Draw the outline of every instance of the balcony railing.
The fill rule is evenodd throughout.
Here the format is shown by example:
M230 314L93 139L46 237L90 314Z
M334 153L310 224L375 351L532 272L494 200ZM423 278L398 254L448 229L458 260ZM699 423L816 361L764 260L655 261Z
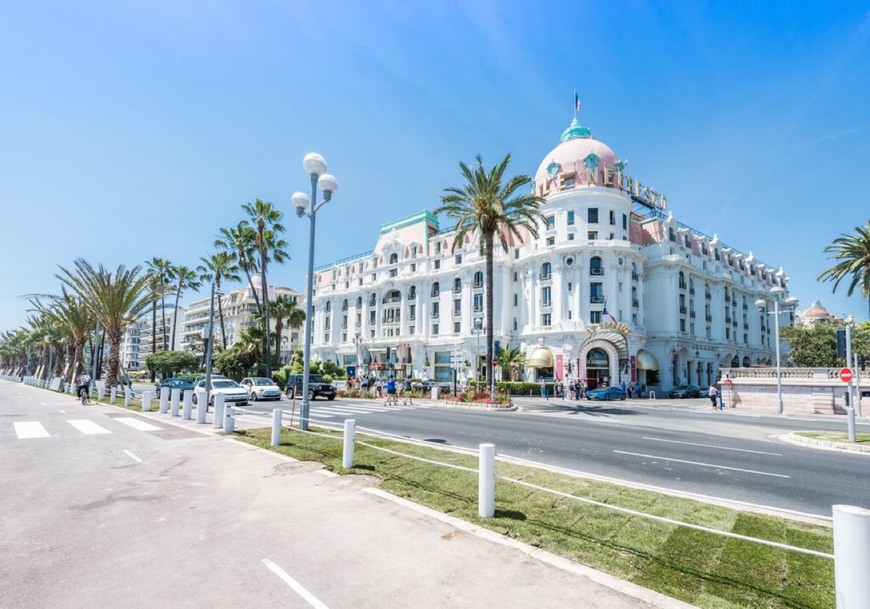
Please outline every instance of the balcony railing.
M549 280L553 277L551 273L540 273L539 275L539 279L542 280Z
M385 304L399 302L401 302L401 296L393 296L389 297L386 297L382 299L382 303Z
M711 322L712 320L712 315L707 315L706 314L705 319L707 322Z
M602 276L604 273L604 269L599 267L594 267L590 268L590 275L597 276Z
M460 293L462 289L462 287L460 286L454 286L453 289L453 293Z
M710 292L706 292L705 295L705 300L711 300L712 297Z
M408 296L407 297L408 300L415 300L416 298L416 292L409 292Z
M483 287L483 282L474 282L473 284L473 288L478 289Z
M438 311L434 311L431 313L431 317L434 319L440 318L439 317L439 313Z
M695 317L696 319L696 312L694 311L690 311L689 316L694 319Z
M689 293L690 295L694 295L696 292L694 287L690 287L692 288L689 288Z
M440 291L438 290L432 290L431 292L431 296L434 297L436 297L440 295Z
M731 322L732 321L730 317L726 317L725 320L726 324L730 324Z
M679 289L685 289L687 288L687 284L684 282L680 282L679 285Z
M591 295L590 298L590 303L595 304L599 304L604 303L604 298L603 296Z
M633 271L631 273L631 278L633 281L637 281L639 278L639 276L637 272Z
M481 306L474 306L473 309L474 312L481 312L483 311L483 307Z
M632 305L634 308L638 308L639 306L639 300L637 299L633 299L632 301Z
M684 306L680 306L679 309L681 314L686 314L687 310L688 309Z
M552 301L550 300L544 300L541 302L541 306L544 307L551 307L552 305Z

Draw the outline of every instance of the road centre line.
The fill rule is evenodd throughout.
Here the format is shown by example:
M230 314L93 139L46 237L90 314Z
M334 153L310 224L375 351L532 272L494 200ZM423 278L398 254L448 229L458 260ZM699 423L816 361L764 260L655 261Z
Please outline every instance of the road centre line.
M652 455L624 451L618 450L614 450L615 453L654 459L702 466L754 474L790 479L789 475L778 474L753 470L744 469L721 465L704 463Z
M328 609L328 607L311 594L280 567L267 558L263 558L261 562L287 584L312 606L316 609Z
M134 460L142 464L143 460L130 451L125 449L122 452Z
M654 441L671 443L719 449L724 450L736 451L757 454L783 457L782 453L777 453L744 449L714 445L690 442L665 439L652 437L642 436L642 439Z

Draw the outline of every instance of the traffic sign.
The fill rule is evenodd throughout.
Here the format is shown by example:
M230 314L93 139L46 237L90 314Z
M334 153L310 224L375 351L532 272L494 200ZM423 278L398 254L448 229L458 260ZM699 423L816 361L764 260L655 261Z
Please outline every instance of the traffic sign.
M729 378L724 380L724 385L728 387L732 386L732 380Z
M848 384L853 378L853 371L849 368L842 368L839 373L840 380Z

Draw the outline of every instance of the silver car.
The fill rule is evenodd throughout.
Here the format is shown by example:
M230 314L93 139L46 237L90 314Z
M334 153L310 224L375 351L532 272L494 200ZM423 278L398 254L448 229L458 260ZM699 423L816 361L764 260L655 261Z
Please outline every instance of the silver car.
M249 398L254 401L263 400L280 400L282 396L280 387L271 380L264 377L246 377L240 383L241 387L247 390Z

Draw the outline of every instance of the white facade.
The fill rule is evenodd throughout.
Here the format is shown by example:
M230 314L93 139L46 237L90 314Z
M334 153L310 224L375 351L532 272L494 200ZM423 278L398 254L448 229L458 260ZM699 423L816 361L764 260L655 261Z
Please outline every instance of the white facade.
M677 221L666 211L667 199L623 173L624 163L575 119L558 146L545 157L535 177L535 189L546 201L541 209L547 219L535 238L512 243L507 250L496 246L494 270L494 336L498 348L520 347L527 356L525 380L577 377L588 379L593 384L636 382L656 391L687 383L703 385L717 379L720 367L749 366L773 360L773 318L756 310L756 299L772 302L771 289L781 286L787 295L787 276L773 268ZM467 242L452 250L454 232L441 230L436 216L426 211L383 226L373 251L315 269L312 356L375 370L392 367L399 374L449 381L455 368L468 377L485 353L485 336L473 330L484 323L484 259L476 242Z
M164 351L164 332L162 308L158 306L156 313L156 320L154 336L152 338L152 312L150 308L134 323L129 326L122 337L121 350L120 354L122 367L128 371L142 370L146 369L145 358L153 352L152 342L156 342L156 351ZM171 349L172 332L174 328L176 347L180 347L181 341L182 323L185 316L185 310L181 307L176 310L167 307L165 311L166 320L165 333L165 343L167 349Z

